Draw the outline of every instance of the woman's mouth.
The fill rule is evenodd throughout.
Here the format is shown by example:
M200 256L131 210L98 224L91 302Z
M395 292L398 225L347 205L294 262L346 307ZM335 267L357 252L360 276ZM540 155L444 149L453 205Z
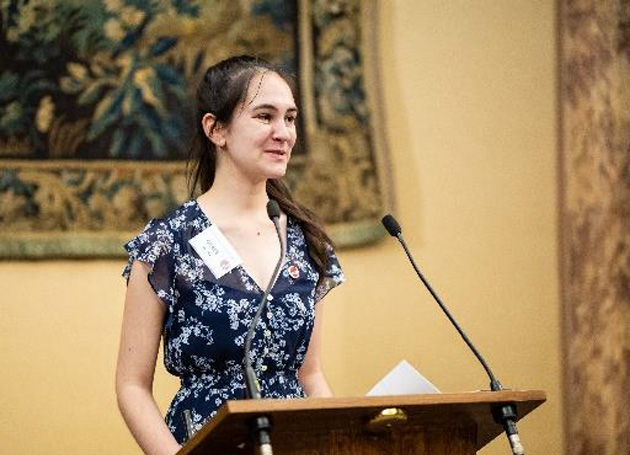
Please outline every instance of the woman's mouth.
M277 156L282 157L288 154L287 153L287 152L283 150L278 149L274 149L272 150L266 150L266 154L267 153Z

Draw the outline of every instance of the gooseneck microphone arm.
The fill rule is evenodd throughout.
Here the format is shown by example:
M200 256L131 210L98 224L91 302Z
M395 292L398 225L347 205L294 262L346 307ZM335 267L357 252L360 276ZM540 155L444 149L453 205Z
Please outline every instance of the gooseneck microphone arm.
M447 317L451 322L462 338L480 362L491 380L490 386L493 391L502 390L502 386L496 378L485 360L459 325L434 289L424 276L419 268L410 252L402 235L400 226L392 215L388 215L383 218L382 222L389 234L398 239L404 250L416 273L424 285Z
M271 278L260 300L257 310L247 333L244 345L244 360L245 382L248 399L261 399L260 387L251 360L251 346L256 327L267 304L269 294L278 277L280 270L286 251L286 247L279 222L280 216L280 209L276 201L270 200L267 204L267 212L274 225L280 244L280 256L277 262ZM259 455L273 455L270 436L271 424L270 419L266 416L262 415L255 418L252 423L258 449Z
M490 387L492 391L499 391L504 390L502 385L496 378L485 360L459 325L433 288L421 272L404 240L400 226L392 215L386 215L382 220L383 225L389 234L398 239L415 271L421 281L460 335L464 341L482 365L490 380ZM516 407L512 404L502 404L492 408L492 413L496 422L502 424L507 435L512 451L513 455L524 455L525 453L519 437L515 422L516 416Z

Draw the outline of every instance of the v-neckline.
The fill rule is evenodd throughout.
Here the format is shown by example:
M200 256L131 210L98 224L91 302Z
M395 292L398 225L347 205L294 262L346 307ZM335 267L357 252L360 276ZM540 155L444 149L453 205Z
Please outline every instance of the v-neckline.
M205 220L209 226L215 225L221 234L232 248L236 251L236 249L228 237L224 235L219 226L214 224L209 216L203 209L201 205L196 198L192 199L197 210ZM263 294L265 290L253 277L249 271L244 267L244 262L241 257L241 263L234 268L240 268L240 269L245 277L256 287L259 293ZM288 242L289 236L288 234L290 221L287 215L286 229L284 234L285 250L280 269L282 271L286 265L289 248ZM280 273L270 288L270 293L276 285L280 277L281 273Z

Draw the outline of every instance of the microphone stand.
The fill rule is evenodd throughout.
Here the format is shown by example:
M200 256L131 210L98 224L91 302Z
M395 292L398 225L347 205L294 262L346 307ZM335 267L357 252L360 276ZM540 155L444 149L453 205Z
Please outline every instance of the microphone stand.
M490 379L490 385L491 391L501 391L505 389L496 378L485 360L459 325L433 288L423 275L416 263L402 235L400 226L396 220L390 214L383 218L382 222L389 234L397 239L403 248L416 273L433 298L453 325L464 341L482 365ZM494 420L503 426L505 432L508 438L513 455L525 455L524 447L521 442L516 425L516 420L517 416L516 407L512 402L492 406L491 410Z
M261 399L260 387L252 364L250 355L252 342L256 327L264 310L265 310L270 292L278 277L280 270L286 251L286 246L283 238L279 221L280 214L280 210L276 201L270 200L267 205L267 214L274 224L280 243L281 249L280 256L272 275L271 279L260 300L258 309L251 323L245 339L244 354L244 363L246 390L248 399ZM268 416L263 415L255 418L251 425L257 442L259 455L273 455L270 435L271 427L271 422Z

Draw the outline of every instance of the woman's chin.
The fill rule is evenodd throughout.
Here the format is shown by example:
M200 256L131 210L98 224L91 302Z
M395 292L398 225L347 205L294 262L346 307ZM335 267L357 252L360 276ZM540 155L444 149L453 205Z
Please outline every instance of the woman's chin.
M266 174L268 179L276 179L284 177L286 174L287 168L287 164L282 165L270 166L267 170Z

